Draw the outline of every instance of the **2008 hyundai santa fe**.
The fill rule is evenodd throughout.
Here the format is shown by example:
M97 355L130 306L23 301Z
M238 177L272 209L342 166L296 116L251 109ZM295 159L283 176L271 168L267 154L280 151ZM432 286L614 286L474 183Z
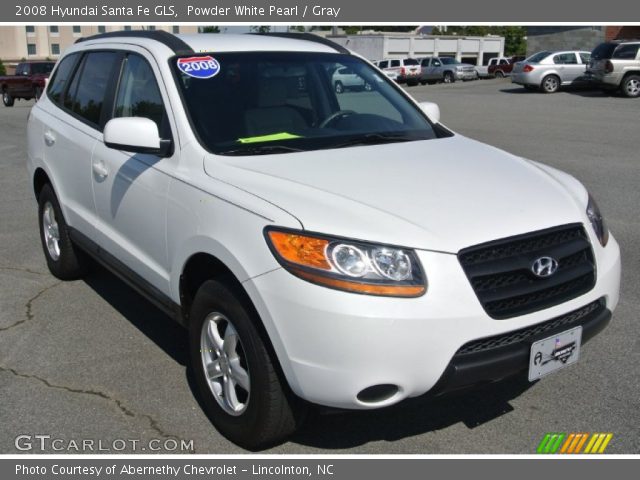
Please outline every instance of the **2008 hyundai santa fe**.
M427 393L441 394L520 374L534 380L577 361L583 344L606 326L619 299L620 251L591 196L577 180L562 171L517 157L457 134L441 125L436 104L417 103L367 61L335 44L314 36L207 35L175 36L162 32L105 33L76 43L59 61L45 94L32 110L28 122L28 164L38 202L41 239L49 270L60 279L76 279L86 273L92 258L107 266L189 329L191 362L205 409L219 431L238 444L255 450L282 441L299 426L310 403L349 409L375 409ZM363 80L337 93L332 74L344 67Z

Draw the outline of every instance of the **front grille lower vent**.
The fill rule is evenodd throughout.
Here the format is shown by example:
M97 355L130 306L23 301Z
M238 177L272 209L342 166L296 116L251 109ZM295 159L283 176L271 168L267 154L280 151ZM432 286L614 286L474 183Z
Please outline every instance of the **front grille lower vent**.
M561 327L568 329L581 324L585 317L602 311L605 307L605 302L601 299L588 304L583 307L556 318L525 328L503 334L472 341L465 344L455 353L460 355L483 352L507 346L521 342L529 342L540 337L547 332L558 329Z
M499 240L467 248L459 252L458 258L477 296L485 310L492 318L503 319L525 314L553 306L570 300L591 290L595 284L596 276L593 252L587 234L581 224L572 224ZM554 275L543 278L535 276L531 269L533 262L543 256L551 257L558 261L558 268Z

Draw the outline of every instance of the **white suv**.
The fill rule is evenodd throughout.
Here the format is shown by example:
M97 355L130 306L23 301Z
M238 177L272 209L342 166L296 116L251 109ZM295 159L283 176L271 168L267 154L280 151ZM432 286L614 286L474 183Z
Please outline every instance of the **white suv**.
M28 166L38 204L42 245L50 271L61 280L82 277L93 258L108 267L189 329L191 362L205 409L219 431L245 448L260 448L282 440L298 426L309 403L349 409L375 409L427 393L439 394L527 372L531 381L576 361L582 344L605 327L619 299L620 251L586 189L570 175L455 134L439 123L438 106L417 103L371 64L339 46L314 36L201 35L175 36L162 32L105 33L81 41L64 53L41 100L33 107L28 122ZM331 74L342 67L360 76L371 88L336 94Z

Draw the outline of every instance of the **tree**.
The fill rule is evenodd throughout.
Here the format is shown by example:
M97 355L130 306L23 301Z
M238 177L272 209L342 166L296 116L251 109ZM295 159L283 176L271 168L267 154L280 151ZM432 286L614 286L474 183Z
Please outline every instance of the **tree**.
M0 60L0 75L6 75L6 69L1 59Z
M205 27L201 27L200 32L201 33L220 33L220 28L217 26L203 26Z
M289 30L292 32L298 32L302 33L306 32L306 30L305 26L301 25L296 25L298 26L291 26Z
M252 32L257 33L269 33L271 28L270 26L262 25L258 26L251 26L250 29Z

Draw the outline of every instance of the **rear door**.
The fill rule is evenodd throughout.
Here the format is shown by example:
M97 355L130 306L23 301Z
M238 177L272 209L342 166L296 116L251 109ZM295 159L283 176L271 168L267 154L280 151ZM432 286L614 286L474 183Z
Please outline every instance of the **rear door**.
M176 166L178 156L175 152L164 158L153 154L132 153L108 148L101 137L97 142L93 153L91 174L97 215L96 225L98 242L104 249L156 288L169 295L169 270L166 245L166 217L167 197L170 175ZM162 139L172 139L176 137L169 122L166 91L154 59L143 51L132 46L123 59L110 117L144 117L155 121Z
M553 60L560 75L562 84L570 84L583 77L585 73L585 67L579 60L575 52L565 52L554 55Z
M93 239L95 219L95 211L91 181L91 157L94 146L101 135L106 116L105 104L109 102L109 93L114 82L115 69L119 59L119 53L111 51L90 51L83 54L73 54L65 57L61 62L47 90L48 101L38 103L43 111L43 123L44 157L49 168L68 224Z

